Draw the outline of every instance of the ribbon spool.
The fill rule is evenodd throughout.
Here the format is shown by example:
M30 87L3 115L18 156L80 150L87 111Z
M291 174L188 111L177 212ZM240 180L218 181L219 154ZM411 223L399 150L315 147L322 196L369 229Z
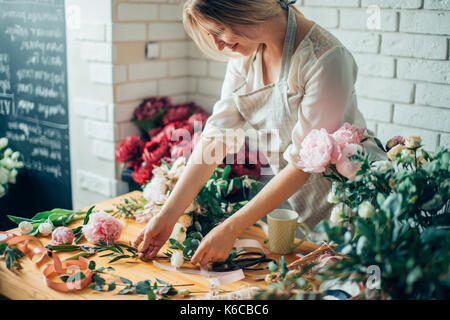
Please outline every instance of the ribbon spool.
M3 242L7 243L9 247L15 246L27 256L30 260L34 262L38 265L45 259L48 249L44 247L41 241L37 238L29 235L17 236L13 234L1 233L9 235L7 239ZM29 242L37 242L38 247L32 248L29 247ZM36 259L33 258L37 255L41 255Z
M54 263L49 265L44 269L43 274L43 279L45 284L50 288L57 291L62 292L70 292L80 290L86 288L90 284L92 280L93 272L89 268L89 260L79 256L79 260L69 260L61 262L60 258L55 254L53 254ZM56 282L51 279L55 277L63 274L72 275L78 272L81 272L86 276L82 279L76 279L72 282Z

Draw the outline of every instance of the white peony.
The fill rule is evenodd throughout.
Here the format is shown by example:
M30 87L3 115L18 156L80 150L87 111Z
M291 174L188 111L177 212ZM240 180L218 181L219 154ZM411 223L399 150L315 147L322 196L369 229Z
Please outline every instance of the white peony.
M171 234L169 238L171 238L179 242L179 243L183 243L185 241L186 237L186 232L187 230L185 226L181 223L177 222L175 224Z
M40 234L43 234L41 235L46 236L52 233L52 225L46 222L42 223L41 223L38 228Z
M146 185L143 191L143 197L150 203L160 204L164 204L168 197L167 192L167 183L166 179L160 176L155 176L151 181L151 182Z
M182 254L178 251L174 251L172 254L171 259L171 265L175 268L177 269L182 266L184 262L184 258Z
M375 207L368 201L363 201L358 207L358 215L362 218L370 218L374 216L375 212Z
M18 226L19 230L22 235L25 235L29 233L33 230L33 227L31 223L27 221L21 221Z

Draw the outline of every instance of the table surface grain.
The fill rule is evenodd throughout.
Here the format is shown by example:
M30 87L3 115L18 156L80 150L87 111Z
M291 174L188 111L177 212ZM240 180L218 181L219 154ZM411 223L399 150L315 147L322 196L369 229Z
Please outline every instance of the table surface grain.
M20 261L23 268L18 271L7 270L3 256L0 260L0 294L9 299L20 300L76 300L80 299L91 300L104 300L127 299L134 300L147 299L146 295L131 294L119 295L120 286L110 292L99 292L89 288L69 293L62 293L48 288L43 282L42 270L53 261L48 258L39 267L25 257ZM202 298L207 292L209 282L202 276L161 270L150 262L146 262L136 259L124 259L112 263L108 263L111 258L101 257L97 254L87 258L95 261L97 268L112 266L115 270L103 275L106 280L118 280L120 275L134 282L149 280L153 283L156 278L166 281L173 285L192 284L189 286L177 287L187 289L193 293L187 298ZM254 281L253 276L267 273L267 271L245 271L246 278L231 284L221 286L220 289L231 291L238 290L249 286L266 287L265 281ZM127 243L133 240L144 226L131 219L122 219L125 223L119 242ZM139 197L141 193L136 191L95 205L95 210L104 209L104 210L115 209L115 205L125 198ZM257 227L251 227L240 236L241 239L249 238L258 240L266 249L269 245L264 243L266 237L262 229ZM290 255L284 255L286 263L293 262L295 253L301 253L310 252L319 246L309 242L304 242ZM72 252L63 253L61 252L57 254L62 260L76 253ZM50 243L51 236L39 237L45 246ZM82 219L73 222L68 226L72 228L82 224ZM183 268L199 268L189 263L184 263ZM169 259L156 259L161 263L170 265ZM281 256L269 253L268 257L278 260ZM158 255L162 257L166 247L163 247ZM170 299L187 299L177 295ZM18 234L17 228L9 231ZM90 244L84 240L79 243Z

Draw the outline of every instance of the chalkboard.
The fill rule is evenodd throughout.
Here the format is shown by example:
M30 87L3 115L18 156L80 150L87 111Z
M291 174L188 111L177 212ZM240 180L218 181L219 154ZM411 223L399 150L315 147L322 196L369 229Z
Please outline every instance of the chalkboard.
M37 212L58 207L71 209L72 205L70 168L66 52L66 45L64 0L0 0L0 137L8 137L10 148L21 153L21 159L26 166L19 171L16 184L11 187L7 196L0 199L0 231L13 226L6 218L7 214L30 217Z

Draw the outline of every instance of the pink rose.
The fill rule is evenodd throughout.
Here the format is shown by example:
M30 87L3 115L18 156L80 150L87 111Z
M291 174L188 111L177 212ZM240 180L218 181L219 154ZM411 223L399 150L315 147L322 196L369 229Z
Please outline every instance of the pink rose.
M330 163L335 164L341 157L339 148L334 139L330 136L326 130L322 128L323 129L314 129L306 136L301 145L301 149L299 153L300 157L298 164L304 171L317 173L324 172L326 167Z
M361 161L353 160L350 158L354 155L358 155L358 150L359 152L360 156L363 150L361 146L357 144L347 144L342 151L342 157L340 161L336 164L336 168L339 173L345 177L351 180L355 179L357 173L361 166Z
M342 151L344 149L347 144L356 144L361 145L361 143L365 129L363 128L359 128L349 124L350 123L344 123L344 125L332 134L332 136Z
M82 231L87 240L93 242L104 241L110 244L110 237L114 242L118 240L121 234L123 226L123 222L113 217L107 213L102 210L92 213L89 217L89 223L83 226Z
M72 230L66 227L57 227L52 233L52 244L57 245L67 245L71 244L74 239L74 235Z
M398 145L405 145L405 138L404 138L401 136L394 136L394 137L388 140L385 147L386 147L387 152L388 151L394 147Z

